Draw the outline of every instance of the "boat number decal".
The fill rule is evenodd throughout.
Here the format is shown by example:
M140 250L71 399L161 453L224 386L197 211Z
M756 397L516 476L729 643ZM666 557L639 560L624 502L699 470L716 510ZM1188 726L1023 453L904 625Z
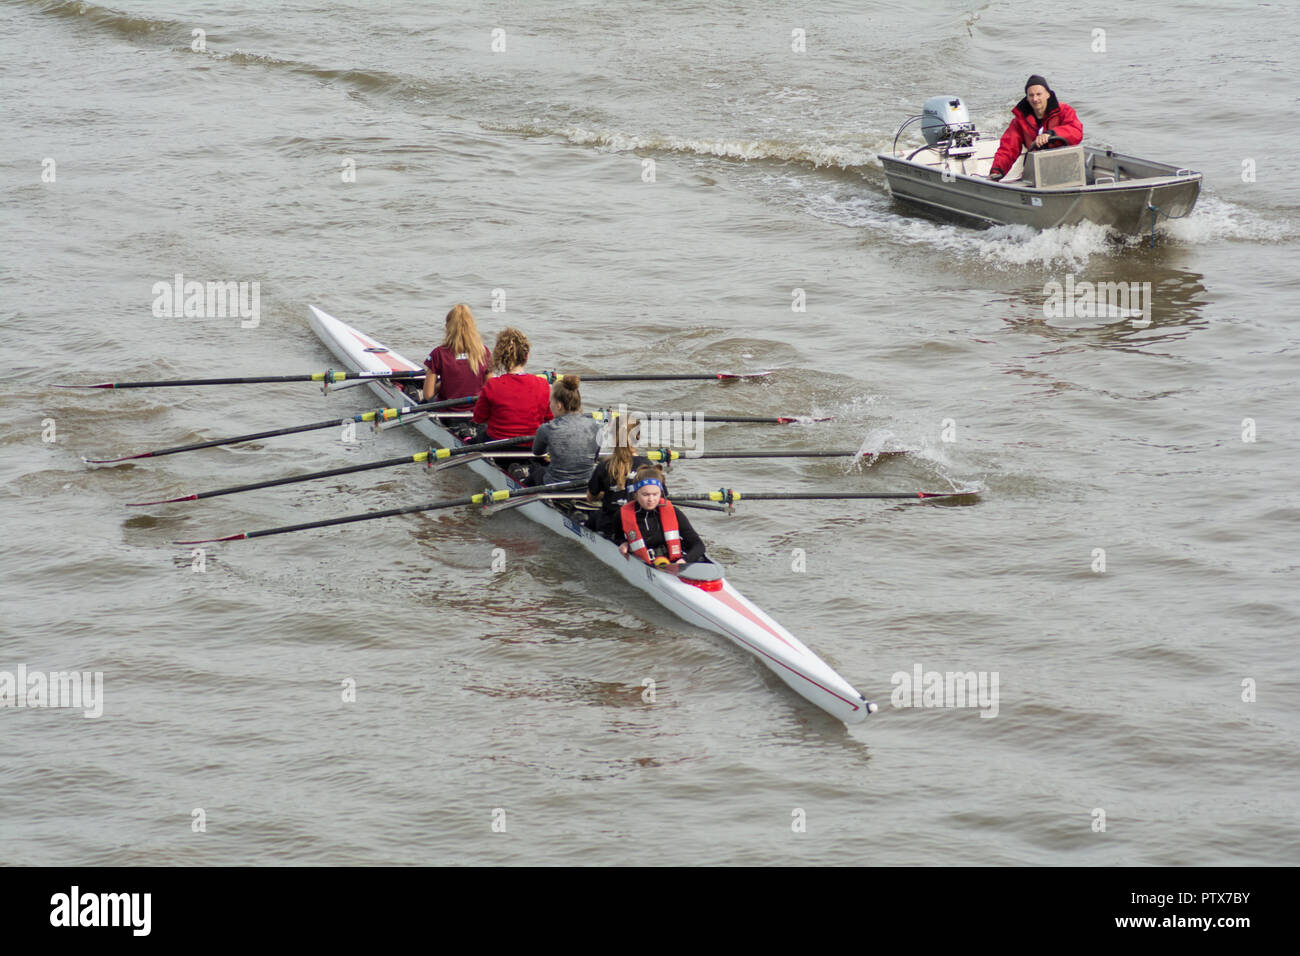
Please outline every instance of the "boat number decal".
M1036 207L1042 207L1042 199L1038 197L1031 197L1031 204Z

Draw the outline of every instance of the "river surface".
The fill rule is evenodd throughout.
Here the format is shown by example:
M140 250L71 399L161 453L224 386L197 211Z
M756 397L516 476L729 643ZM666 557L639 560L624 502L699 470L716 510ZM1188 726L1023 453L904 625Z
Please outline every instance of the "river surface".
M53 707L0 708L0 864L941 864L1044 865L1293 864L1300 860L1296 448L1300 225L1293 69L1300 24L1294 4L1106 1L1046 15L1007 3L636 3L117 2L0 4L4 147L0 160L0 516L0 672L102 672L102 716ZM376 406L365 388L329 392L310 384L105 391L57 391L54 383L321 372L333 363L306 323L313 303L416 359L437 343L448 307L468 302L488 337L511 323L532 339L533 367L585 372L775 370L735 384L587 384L586 404L715 414L831 416L816 425L708 425L705 450L901 448L912 453L860 468L832 458L686 462L673 469L674 490L982 490L964 505L760 501L692 519L734 582L882 707L850 729L813 708L725 638L682 623L580 550L516 514L444 511L194 549L171 543L477 492L470 474L397 469L190 503L127 509L123 504L421 451L416 432L321 431L111 467L87 467L94 458L351 414ZM986 136L996 136L1035 71L1080 113L1086 142L1203 171L1206 183L1193 214L1124 242L1091 227L980 230L915 215L891 200L877 156L929 95L962 95ZM1045 315L1051 283L1150 283L1151 314ZM258 284L257 315L173 316L156 301L174 279ZM901 706L902 677L918 670L998 681L989 706Z

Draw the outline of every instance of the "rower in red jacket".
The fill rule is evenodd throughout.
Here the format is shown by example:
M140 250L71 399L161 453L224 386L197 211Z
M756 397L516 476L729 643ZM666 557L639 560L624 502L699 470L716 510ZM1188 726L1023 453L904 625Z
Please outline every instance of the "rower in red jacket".
M492 354L492 363L495 375L487 380L480 392L473 409L473 421L485 425L485 440L496 440L518 436L531 440L540 425L553 417L550 407L550 390L543 377L524 372L530 353L530 345L523 332L508 326L498 334Z
M1012 120L1001 138L1000 145L991 166L988 178L995 181L1002 179L1010 170L1024 149L1040 149L1078 145L1082 140L1082 125L1075 112L1068 104L1060 103L1042 75L1033 75L1026 81L1025 96L1014 109Z
M535 434L541 425L552 418L550 390L543 378L524 371L530 352L529 340L518 330L508 326L498 334L492 354L493 369L498 373L488 379L480 392L473 408L473 421L485 426L484 431L469 441L475 443L521 437L520 450L530 450ZM539 460L496 458L492 461L522 484Z
M634 495L620 510L620 525L616 530L614 539L624 556L633 556L660 567L707 561L704 544L684 514L676 510L666 498L662 497L663 471L652 464L639 470L633 483Z

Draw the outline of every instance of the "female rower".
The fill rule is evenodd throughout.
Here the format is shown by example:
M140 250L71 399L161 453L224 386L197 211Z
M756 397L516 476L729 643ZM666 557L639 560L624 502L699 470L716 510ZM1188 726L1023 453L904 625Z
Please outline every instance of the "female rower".
M484 442L516 437L527 440L520 447L527 448L539 427L552 418L549 389L542 377L524 372L530 352L529 342L522 332L508 326L497 335L492 354L492 366L495 374L486 381L473 407L473 421L486 427L472 442ZM506 468L516 480L522 480L528 469L517 460L503 459L496 460L498 467Z
M457 304L446 315L443 342L431 352L423 365L428 372L425 378L421 397L424 402L438 401L477 396L482 389L488 376L491 356L478 331L473 314L466 304Z
M704 544L692 527L685 515L675 509L663 494L663 472L658 466L650 465L638 469L633 483L634 497L620 508L620 524L616 531L614 539L623 555L634 555L658 567L665 567L671 564L682 565L706 560Z
M549 463L544 469L538 468L534 483L545 484L587 479L591 476L600 447L601 423L582 413L579 376L566 375L552 387L550 394L550 408L553 418L538 428L532 449L534 455L549 455Z
M598 462L588 484L588 502L600 503L600 509L589 517L587 527L611 539L620 523L619 511L632 495L630 479L638 469L651 464L648 458L634 454L639 439L640 423L634 418L619 418L615 424L615 442L612 454Z

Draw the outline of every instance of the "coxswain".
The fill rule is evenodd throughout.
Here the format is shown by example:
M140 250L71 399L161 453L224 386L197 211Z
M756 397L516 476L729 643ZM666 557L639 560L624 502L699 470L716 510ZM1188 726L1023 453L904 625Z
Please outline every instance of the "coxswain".
M538 428L531 448L535 456L549 455L549 463L536 469L531 483L547 484L589 479L595 466L601 443L602 424L588 415L583 415L580 391L580 378L575 375L565 375L550 390L550 411L553 418Z
M454 306L446 315L443 342L433 350L423 364L428 373L425 377L421 397L424 402L443 401L465 397L476 397L482 389L489 374L491 355L482 340L470 308L462 303Z
M678 566L707 560L704 544L692 527L688 519L663 496L663 472L657 465L639 468L633 481L633 498L620 508L620 525L616 530L614 541L625 556L637 557L658 567Z
M614 446L611 454L598 462L589 480L587 499L589 503L599 504L601 508L590 515L587 525L590 529L607 537L613 537L620 521L619 515L621 507L632 497L631 480L638 469L651 464L649 458L635 454L639 438L640 424L635 418L619 417L614 423ZM667 494L666 481L663 487L663 494Z

